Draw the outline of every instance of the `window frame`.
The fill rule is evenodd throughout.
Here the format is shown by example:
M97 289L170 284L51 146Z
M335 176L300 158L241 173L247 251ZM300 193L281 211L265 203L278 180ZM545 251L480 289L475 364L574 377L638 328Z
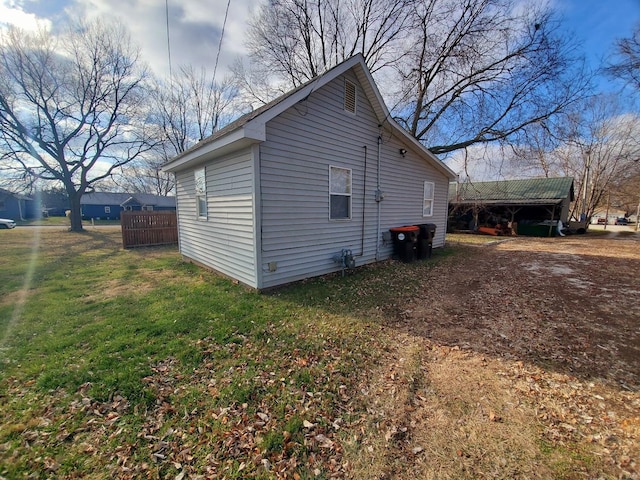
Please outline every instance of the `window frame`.
M208 203L207 199L206 176L206 167L203 166L194 170L195 203L197 219L206 220L208 217Z
M353 176L352 169L333 165L329 165L329 213L328 211L330 221L334 221L343 222L352 220L352 189L353 181L352 174ZM346 197L348 202L348 217L343 217L335 218L331 215L333 211L332 206L332 198L337 196ZM349 173L348 175L347 192L337 192L332 190L333 180L333 170L341 170Z
M424 181L423 188L423 210L422 217L433 217L433 208L435 192L435 183L430 181ZM428 198L427 193L427 188L428 184L430 187L430 192L431 194ZM426 206L428 201L429 203L428 211Z
M111 212L110 206L104 206L104 213L106 214L110 214Z

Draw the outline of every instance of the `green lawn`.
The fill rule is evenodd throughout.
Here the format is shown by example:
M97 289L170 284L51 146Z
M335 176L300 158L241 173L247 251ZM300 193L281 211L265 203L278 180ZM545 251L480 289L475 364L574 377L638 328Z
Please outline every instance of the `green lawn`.
M507 240L514 237L509 237L485 235L472 233L446 233L446 241L450 244L455 243L465 244L480 245L502 241Z
M35 219L29 219L22 221L15 222L20 226L59 226L70 227L70 221L68 217L64 216L52 216L50 217L46 217ZM84 228L88 228L94 226L111 226L120 225L120 220L101 220L89 219L83 221Z
M388 282L404 283L414 265L384 266L360 269L356 274L311 280L266 295L250 291L232 281L182 261L175 247L122 250L119 229L94 229L78 235L59 228L20 228L2 233L3 254L0 260L0 477L60 478L169 477L189 472L228 478L269 477L274 472L296 472L304 478L327 478L342 452L328 447L358 415L351 392L362 379L363 366L375 364L386 339L376 321L379 305L396 301Z

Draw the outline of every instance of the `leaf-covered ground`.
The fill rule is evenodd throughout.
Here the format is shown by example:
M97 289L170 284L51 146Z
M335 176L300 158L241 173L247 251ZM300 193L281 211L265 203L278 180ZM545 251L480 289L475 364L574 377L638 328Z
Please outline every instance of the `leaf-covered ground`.
M517 239L481 246L456 245L438 253L432 260L408 265L392 262L360 269L354 274L313 280L261 295L243 293L240 287L193 268L127 268L127 281L136 282L144 299L169 299L174 281L212 299L211 309L187 309L190 300L182 298L165 314L145 309L167 322L173 316L195 314L193 332L180 330L178 337L159 340L189 343L189 356L147 353L139 388L146 394L132 400L114 388L109 395L97 396L91 380L72 388L42 388L47 358L35 359L43 365L26 374L11 359L11 346L2 346L4 372L0 377L0 478L167 478L171 479L246 478L460 479L493 478L640 478L640 243L637 236L595 238L588 235L555 239ZM140 341L152 343L173 330L152 322L149 331L134 330ZM223 314L225 333L199 334L202 321L214 325ZM104 302L97 287L80 298L88 304ZM130 294L118 282L107 279L116 298ZM96 238L103 248L118 250L117 238ZM150 256L176 256L176 252L148 250ZM145 302L138 298L130 307L131 316ZM12 293L0 305L5 307L20 295ZM88 354L88 340L76 347ZM97 313L93 321L104 329L103 320ZM242 307L220 306L225 302L243 303Z
M559 239L533 239L521 238L466 250L463 258L457 255L437 264L428 275L416 279L422 292L410 300L391 306L384 321L387 328L396 332L395 348L369 397L380 409L370 416L378 436L377 448L359 458L359 476L374 470L377 478L640 478L640 243L637 236L591 238L578 236Z

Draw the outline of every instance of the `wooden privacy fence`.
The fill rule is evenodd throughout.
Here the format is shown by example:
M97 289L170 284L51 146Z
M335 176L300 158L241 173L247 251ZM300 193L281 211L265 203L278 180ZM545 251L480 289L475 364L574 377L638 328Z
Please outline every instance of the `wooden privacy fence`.
M128 248L140 246L146 246L172 244L178 244L177 220L176 211L123 211L121 214L121 222L123 243L123 247Z

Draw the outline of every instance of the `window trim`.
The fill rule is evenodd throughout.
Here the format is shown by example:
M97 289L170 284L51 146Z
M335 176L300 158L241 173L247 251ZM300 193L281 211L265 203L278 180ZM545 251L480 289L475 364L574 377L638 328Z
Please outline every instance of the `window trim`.
M104 206L104 213L106 214L110 214L111 212L110 206Z
M352 169L333 165L329 165L329 184L328 188L329 194L329 211L328 213L330 221L346 222L352 220ZM332 192L332 173L334 169L339 170L347 171L349 175L348 180L348 185L347 187L348 193L342 192ZM333 218L332 215L331 201L333 196L343 196L348 198L348 217Z
M194 170L195 195L196 205L196 215L198 219L202 220L206 220L208 217L208 203L207 199L206 176L206 167L201 167ZM202 179L202 189L199 188L199 177L201 173ZM201 205L205 206L201 209Z
M423 185L423 212L422 217L433 217L433 210L435 191L435 183L430 181L425 181ZM431 197L427 197L427 185L431 185L430 186ZM430 202L428 213L426 213L425 205L427 201Z

